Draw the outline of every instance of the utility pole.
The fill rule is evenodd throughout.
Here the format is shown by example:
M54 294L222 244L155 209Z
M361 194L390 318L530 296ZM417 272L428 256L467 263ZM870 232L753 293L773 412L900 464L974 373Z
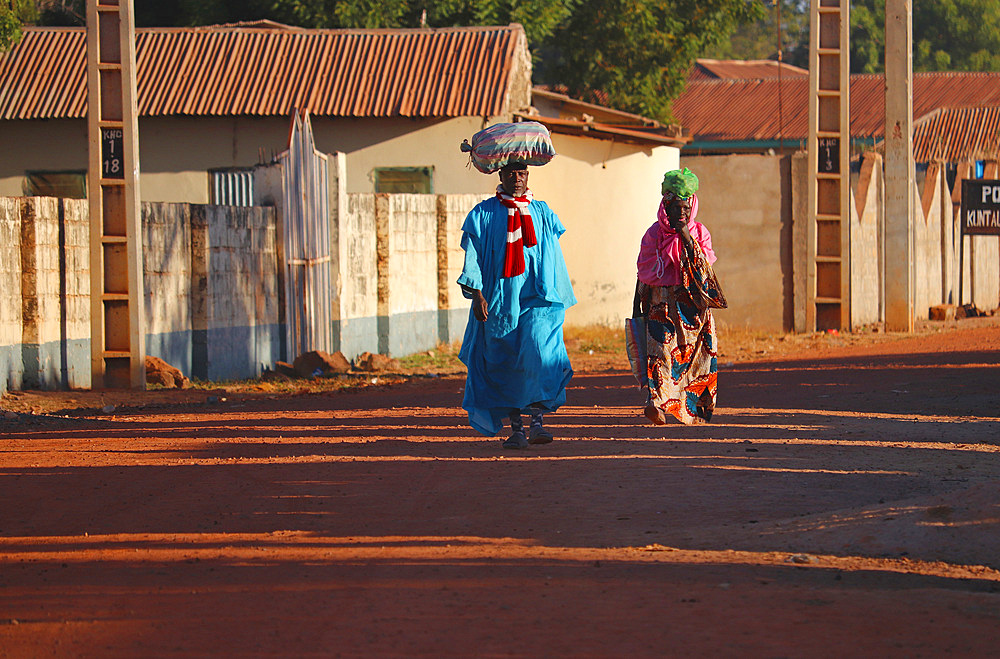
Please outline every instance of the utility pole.
M914 327L914 301L915 295L913 218L914 214L914 179L912 97L912 7L910 0L887 0L885 10L885 215L884 248L885 322L887 330L912 332Z
M133 0L87 0L88 145L89 151L88 192L90 219L91 343L92 388L145 388L144 297L139 181L136 68Z

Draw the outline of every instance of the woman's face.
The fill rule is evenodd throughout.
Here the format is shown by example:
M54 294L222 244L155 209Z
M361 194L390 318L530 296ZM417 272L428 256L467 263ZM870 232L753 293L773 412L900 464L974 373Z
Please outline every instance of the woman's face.
M678 226L686 224L689 221L693 204L693 196L683 199L677 197L672 199L666 209L668 217L672 226Z

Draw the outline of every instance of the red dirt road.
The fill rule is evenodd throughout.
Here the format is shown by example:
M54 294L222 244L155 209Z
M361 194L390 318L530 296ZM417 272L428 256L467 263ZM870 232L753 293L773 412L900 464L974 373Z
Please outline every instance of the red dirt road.
M993 324L875 345L823 349L768 362L729 364L720 374L719 408L711 426L646 426L634 383L623 369L577 374L566 407L549 419L558 441L522 452L507 452L469 430L459 407L462 378L444 377L349 393L152 408L37 423L0 421L0 657L217 655L414 657L419 656L996 656L1000 634L1000 325Z

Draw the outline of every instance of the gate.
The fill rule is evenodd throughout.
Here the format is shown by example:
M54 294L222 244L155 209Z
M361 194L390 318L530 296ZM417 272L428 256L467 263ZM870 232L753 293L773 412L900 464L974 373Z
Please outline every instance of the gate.
M283 166L285 277L285 295L288 360L293 360L297 356L312 349L333 352L331 318L331 259L329 217L328 156L316 150L308 110L300 114L296 111L293 118L288 150L278 157Z

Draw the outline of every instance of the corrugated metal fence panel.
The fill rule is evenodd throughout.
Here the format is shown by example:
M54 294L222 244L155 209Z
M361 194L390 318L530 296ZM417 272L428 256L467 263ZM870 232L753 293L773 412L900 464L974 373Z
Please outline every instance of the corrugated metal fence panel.
M310 350L333 351L331 295L331 260L329 218L328 162L326 156L315 149L311 125L308 114L303 117L295 113L288 151L282 154L285 192L284 217L287 343L290 359Z
M514 61L525 46L523 30L519 25L494 27L397 30L313 30L228 26L196 28L141 28L136 30L138 102L140 115L289 115L296 109L308 109L313 115L367 117L408 116L495 116L505 111ZM24 38L8 53L0 54L0 119L24 119L83 117L86 113L85 38L82 28L28 28L24 29Z

